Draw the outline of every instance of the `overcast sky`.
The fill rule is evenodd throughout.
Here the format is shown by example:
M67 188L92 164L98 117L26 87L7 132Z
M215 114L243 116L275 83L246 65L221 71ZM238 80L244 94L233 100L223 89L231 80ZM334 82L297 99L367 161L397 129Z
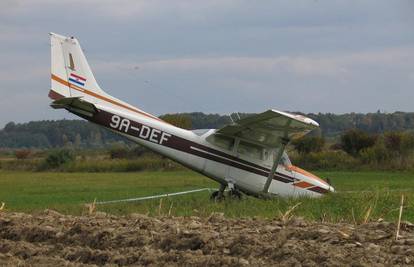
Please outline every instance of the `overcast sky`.
M340 0L232 1L221 0L153 1L126 0L110 1L103 0L38 1L0 0L0 128L9 121L22 122L47 119L74 118L65 111L50 109L47 94L50 88L50 49L48 31L78 37L97 80L105 91L148 112L158 115L166 113L200 111L208 113L259 112L271 108L294 111L343 113L347 112L414 111L414 1L367 0L363 1Z

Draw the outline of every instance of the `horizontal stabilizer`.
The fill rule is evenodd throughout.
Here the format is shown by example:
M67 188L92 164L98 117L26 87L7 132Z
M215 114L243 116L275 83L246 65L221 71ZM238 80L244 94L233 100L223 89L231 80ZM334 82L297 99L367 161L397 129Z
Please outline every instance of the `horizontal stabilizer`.
M63 108L68 110L68 111L84 115L90 117L92 117L96 112L97 114L98 110L94 104L87 102L82 100L81 97L65 97L67 98L63 98L53 101L50 105L51 107L55 109L61 109Z

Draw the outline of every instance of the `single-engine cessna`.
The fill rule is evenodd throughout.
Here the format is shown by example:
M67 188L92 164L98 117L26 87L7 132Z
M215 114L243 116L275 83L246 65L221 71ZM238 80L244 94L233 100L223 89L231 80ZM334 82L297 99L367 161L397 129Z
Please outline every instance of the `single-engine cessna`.
M240 197L242 192L256 197L267 198L273 196L303 196L316 197L335 190L330 184L316 176L291 164L285 149L290 140L304 135L320 125L309 118L271 109L259 114L241 119L220 129L187 130L176 127L150 114L105 93L98 85L77 39L50 33L51 39L51 89L48 96L54 100L50 105L56 109L65 109L89 121L100 125L126 137L131 140L171 159L218 182L221 188L212 194L213 199L222 199L227 186L230 196Z

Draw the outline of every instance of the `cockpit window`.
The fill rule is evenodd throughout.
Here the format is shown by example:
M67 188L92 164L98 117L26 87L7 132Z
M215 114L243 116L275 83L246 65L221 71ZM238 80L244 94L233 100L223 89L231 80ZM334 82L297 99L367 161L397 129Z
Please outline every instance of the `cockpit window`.
M242 141L239 142L238 149L237 149L239 154L241 155L245 155L252 158L258 159L262 159L263 155L263 147L250 143Z
M222 135L215 134L209 137L209 141L215 145L221 148L232 151L233 150L234 142L235 142L234 138L229 137Z

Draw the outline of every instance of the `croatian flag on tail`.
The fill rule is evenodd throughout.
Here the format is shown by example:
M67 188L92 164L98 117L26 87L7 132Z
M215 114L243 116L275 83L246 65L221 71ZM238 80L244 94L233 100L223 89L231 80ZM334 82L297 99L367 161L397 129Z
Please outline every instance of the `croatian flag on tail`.
M86 79L80 76L73 73L71 73L69 77L69 82L70 82L75 85L77 85L84 86L86 81Z

